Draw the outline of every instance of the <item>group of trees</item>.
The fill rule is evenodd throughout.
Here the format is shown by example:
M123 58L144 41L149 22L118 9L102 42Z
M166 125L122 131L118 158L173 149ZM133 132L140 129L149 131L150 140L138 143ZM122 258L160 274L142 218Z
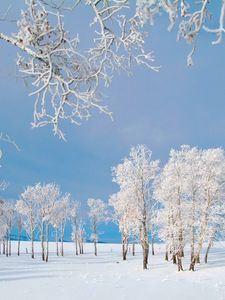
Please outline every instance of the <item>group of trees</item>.
M149 236L153 242L156 231L158 236L166 245L166 260L171 256L173 263L177 264L178 271L183 270L182 260L185 246L189 246L191 255L189 270L194 270L196 263L200 261L200 256L203 245L207 241L208 246L205 258L206 263L209 250L216 238L224 237L225 229L224 225L225 213L225 159L224 152L221 148L204 150L183 146L178 150L171 150L169 160L160 171L159 166L159 161L151 159L152 152L144 145L131 148L129 157L124 159L122 163L113 169L113 180L119 185L120 191L110 197L109 204L114 208L114 219L118 224L122 236L123 252L123 258L126 259L129 238L139 238L143 251L143 268L146 269L148 265L149 243Z
M0 200L0 253L6 254L6 256L11 256L11 242L12 230L17 231L17 237L18 247L17 254L20 255L21 231L25 231L27 236L31 242L31 257L35 258L35 252L34 241L38 239L41 243L41 252L42 260L47 262L49 258L49 241L54 236L56 247L56 255L64 256L64 238L66 225L70 224L72 228L71 239L75 244L75 255L84 254L84 242L86 238L86 234L82 217L80 211L80 203L73 200L70 193L62 194L59 186L53 183L43 184L39 183L33 186L28 186L20 196L20 200L14 201ZM108 215L107 204L99 199L94 199L90 198L87 202L89 209L88 215L90 222L92 232L90 238L94 244L94 254L97 255L98 229L99 223L108 221Z
M207 254L214 240L220 236L224 237L225 229L224 225L225 217L225 159L224 152L221 148L203 150L186 146L182 146L180 150L171 150L169 160L158 177L154 188L155 198L162 204L163 208L159 210L159 233L161 237L166 243L167 248L166 259L168 259L168 253L172 254L174 263L177 260L178 270L183 270L182 259L184 255L184 248L186 244L190 244L190 270L194 270L196 262L199 262L201 250L204 242L208 242L208 249L205 259L207 262Z
M83 245L85 232L83 226L78 210L78 203L72 200L70 193L62 194L58 185L51 183L42 185L39 183L33 186L28 186L20 196L20 200L15 202L11 201L5 201L1 200L0 227L1 234L0 238L3 249L3 253L7 255L11 255L11 235L13 226L17 228L18 251L18 255L20 255L20 243L22 230L24 230L31 241L31 255L33 259L35 254L34 241L39 236L41 242L42 256L42 260L47 262L49 258L49 236L50 230L55 233L56 251L57 256L64 256L64 237L65 227L68 221L71 220L73 225L72 239L74 240L76 245L79 245L80 249L80 253L83 253ZM76 227L74 222L76 217Z
M200 262L200 255L205 242L208 246L205 257L205 262L207 262L208 253L215 240L225 236L225 157L223 149L219 148L203 150L185 145L178 150L171 150L168 162L160 169L158 160L152 160L152 152L144 145L139 145L131 148L129 155L118 165L112 169L113 180L119 187L119 191L109 197L108 204L99 199L88 199L87 204L89 209L88 216L92 231L91 238L94 244L94 254L97 255L98 225L102 222L112 221L116 223L121 234L123 259L127 260L128 245L131 241L133 245L133 256L135 252L135 243L140 243L143 251L143 268L148 269L149 244L152 243L152 254L154 254L154 241L156 237L165 243L166 248L165 257L167 261L171 259L177 266L179 271L183 270L182 260L188 247L190 248L190 261L189 270L195 270L196 263ZM57 255L64 255L64 234L66 225L69 220L72 226L72 239L75 243L75 251L76 255L84 253L83 245L85 238L84 224L80 216L80 204L72 200L70 193L62 194L58 185L52 183L43 185L39 183L33 186L28 186L20 196L20 200L14 202L0 200L0 250L9 257L11 253L11 235L13 226L17 227L18 252L20 256L20 247L21 231L25 230L31 241L31 257L35 256L34 242L38 232L41 243L43 261L49 261L49 231L54 232Z

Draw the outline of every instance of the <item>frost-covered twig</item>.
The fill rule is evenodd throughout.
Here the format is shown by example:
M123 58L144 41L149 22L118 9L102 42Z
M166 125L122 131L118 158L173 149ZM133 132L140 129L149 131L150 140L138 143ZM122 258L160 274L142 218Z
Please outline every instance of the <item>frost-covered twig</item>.
M198 1L180 0L137 0L137 12L144 23L149 22L153 25L155 16L160 14L164 12L168 15L170 23L168 29L171 30L177 22L178 24L178 33L177 35L178 39L183 39L190 44L193 44L192 50L188 55L187 60L187 64L189 65L193 64L192 57L195 51L196 47L196 42L201 31L206 31L206 32L215 34L218 38L211 44L216 44L220 43L222 39L222 35L225 31L224 26L225 2L224 0L218 1L214 1L214 5L217 5L216 9L220 12L220 16L218 21L219 25L216 29L211 29L208 24L212 20L213 12L213 1L207 0Z
M116 70L124 70L130 74L132 64L142 64L155 71L159 70L154 65L154 57L152 52L146 52L144 48L145 34L141 30L142 23L138 15L129 18L124 15L128 5L128 0L74 1L70 7L65 5L65 1L39 0L24 0L28 8L21 12L21 17L17 24L18 29L16 33L8 36L0 32L0 38L23 51L18 55L17 66L24 77L29 78L34 88L30 95L36 97L34 108L32 127L40 127L48 125L53 126L53 132L61 138L66 139L60 125L65 120L73 124L79 125L84 120L88 120L95 109L112 117L112 114L106 105L102 103L101 89L103 85L108 87ZM95 34L93 47L85 52L79 49L80 39L78 35L72 39L63 22L63 13L69 10L73 10L79 5L85 5L93 10L94 18L92 24Z

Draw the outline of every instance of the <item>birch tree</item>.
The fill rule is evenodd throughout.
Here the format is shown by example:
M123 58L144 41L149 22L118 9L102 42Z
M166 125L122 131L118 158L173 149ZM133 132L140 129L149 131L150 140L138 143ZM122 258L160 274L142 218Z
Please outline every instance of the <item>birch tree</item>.
M48 262L49 254L49 232L51 223L54 216L54 210L57 202L62 200L60 200L60 198L61 194L59 186L53 183L49 184L47 184L42 186L42 193L43 197L41 202L40 204L42 212L42 216L44 216L41 223L42 225L44 221L44 223L46 236L45 235L46 247L45 261Z
M212 240L215 233L224 221L224 217L222 207L224 207L224 153L222 149L216 149L200 150L195 147L186 146L182 146L179 150L171 150L169 160L163 169L155 185L155 189L154 196L162 203L163 207L159 212L159 219L161 220L160 235L166 242L168 252L172 253L173 262L177 263L178 271L183 270L182 259L185 244L190 243L191 249L191 253L189 270L195 271L195 264L200 261L200 255L204 242L209 241L209 245L212 245Z
M117 193L112 195L111 196L109 200L109 205L113 207L114 212L113 213L112 220L118 225L120 233L121 233L122 247L122 254L123 260L126 260L128 251L129 239L132 235L133 237L137 235L138 235L139 229L139 223L137 219L137 207L135 207L132 197L133 192L130 190L121 190ZM134 248L133 251L134 253Z
M26 231L31 240L31 257L34 258L34 235L38 225L38 204L36 200L35 186L28 186L25 190L21 195L21 199L16 202L16 210L23 216L24 228Z
M113 181L119 185L121 190L128 191L130 190L132 193L132 198L135 204L136 210L137 210L136 217L140 225L139 228L139 237L141 244L143 252L143 269L147 269L148 265L149 247L149 239L148 235L149 229L149 216L153 198L152 197L152 191L153 183L159 169L159 160L153 161L151 158L153 153L144 145L139 145L130 149L129 157L124 159L123 162L113 169Z
M67 194L62 195L60 199L59 208L60 206L59 212L59 216L58 214L60 225L60 255L63 256L64 256L64 237L65 229L69 216L69 212L71 195L69 193L65 193Z
M72 236L75 243L75 247L76 255L78 255L79 239L79 222L78 217L79 203L74 201L71 204L70 213L73 229Z
M98 227L99 223L106 222L107 218L107 205L101 199L97 199L89 198L87 203L89 208L89 211L88 216L89 216L92 228L91 240L92 239L94 243L94 255L97 256L97 252L98 232Z

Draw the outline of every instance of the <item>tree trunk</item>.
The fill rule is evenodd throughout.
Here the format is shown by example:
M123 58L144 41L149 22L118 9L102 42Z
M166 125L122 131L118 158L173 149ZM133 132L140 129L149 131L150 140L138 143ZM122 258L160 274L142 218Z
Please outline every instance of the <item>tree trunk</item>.
M93 220L93 227L94 241L94 255L97 256L97 224L95 220Z
M128 238L124 236L122 238L122 252L123 260L127 260L128 246Z
M3 254L5 255L6 254L6 250L5 239L3 241Z
M178 272L181 271L183 271L182 260L182 252L180 252L177 256L177 262Z
M33 260L34 258L34 234L32 230L31 239L31 247L32 251L30 252L32 253L31 256Z
M176 255L174 253L172 257L173 263L173 264L177 264L177 262Z
M45 261L45 252L44 237L44 229L45 225L43 220L42 219L41 228L41 240L42 254L42 260Z
M83 238L82 237L81 244L81 254L84 254L83 242Z
M133 242L132 245L132 255L135 256L135 242Z
M56 244L56 255L59 256L59 252L58 241L58 225L55 230Z
M195 266L196 260L195 256L193 256L189 267L189 271L195 271Z
M97 243L95 238L94 243L94 255L97 256Z
M154 239L152 235L151 246L152 255L155 255L154 244Z
M210 249L212 245L211 241L210 241L207 248L205 255L204 262L207 263L208 261L208 256Z
M61 256L64 256L64 252L63 237L63 225L61 222L61 228L60 232L61 230L60 234L61 248L60 250Z
M9 234L7 229L6 234L6 254L7 258L9 254L9 239L8 241Z
M168 261L169 259L168 254L168 250L166 250L165 255L165 260Z
M46 224L46 256L45 261L48 262L49 252L49 224Z
M148 243L144 243L143 246L143 269L148 269L148 261L149 249L149 245Z
M11 238L9 234L9 256L11 256Z
M149 246L148 235L146 221L146 213L145 216L142 229L142 233L143 235L141 239L141 243L143 254L143 270L148 269L148 262L149 250Z
M17 251L17 255L20 256L20 245L21 235L21 231L22 230L18 229L18 240Z
M75 249L76 249L76 255L78 255L78 236L77 236L77 231L75 232ZM77 229L76 229L77 230Z

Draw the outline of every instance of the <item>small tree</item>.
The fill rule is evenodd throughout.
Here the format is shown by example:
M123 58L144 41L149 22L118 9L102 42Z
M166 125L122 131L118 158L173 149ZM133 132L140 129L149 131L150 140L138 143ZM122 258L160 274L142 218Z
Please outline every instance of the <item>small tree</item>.
M78 255L79 236L79 232L78 234L79 228L78 219L79 203L74 201L72 203L71 201L70 214L70 215L72 223L73 228L72 237L74 238L72 238L75 243L75 247L76 255Z
M97 252L98 232L98 224L106 221L107 219L107 205L102 200L98 199L94 199L90 198L89 200L88 198L89 213L89 217L91 221L92 228L92 232L91 239L93 240L94 244L94 252L95 256L97 256Z
M38 204L36 200L37 194L34 186L28 186L25 190L21 195L21 200L16 201L16 209L23 217L23 219L24 227L27 233L31 240L31 257L34 258L34 237L35 231L38 225Z

